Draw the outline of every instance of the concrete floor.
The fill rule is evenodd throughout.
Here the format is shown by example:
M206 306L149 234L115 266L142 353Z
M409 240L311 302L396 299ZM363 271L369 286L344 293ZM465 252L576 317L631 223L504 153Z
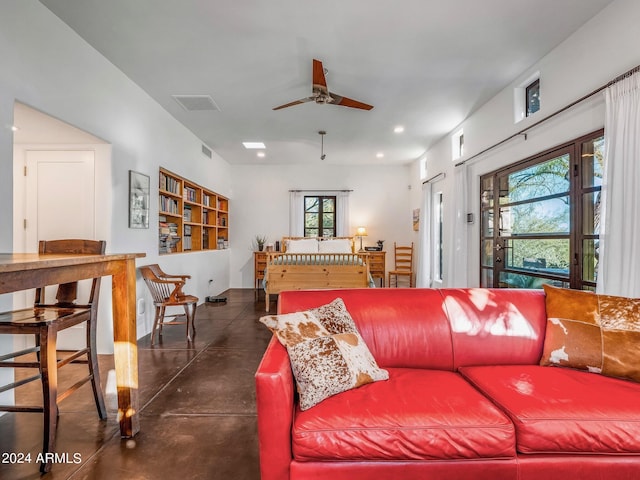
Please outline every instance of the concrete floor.
M254 374L272 333L256 320L264 314L264 295L256 302L254 289L236 289L224 293L228 300L223 304L205 304L197 308L195 342L188 346L183 326L165 327L161 344L151 347L148 336L139 341L140 433L132 440L120 439L116 417L116 399L112 394L106 398L109 416L106 421L99 421L89 384L84 386L61 403L57 437L56 452L67 454L67 463L56 463L49 474L41 476L36 458L42 446L42 415L35 413L7 413L0 420L0 480L25 480L38 478L107 480L114 479L212 479L259 480ZM60 386L73 384L73 377L79 378L85 366L69 365L60 371ZM42 401L38 381L21 388L19 400ZM103 386L107 381L108 371L113 368L113 356L101 356L100 361ZM17 458L11 454L31 454L31 463L15 463Z

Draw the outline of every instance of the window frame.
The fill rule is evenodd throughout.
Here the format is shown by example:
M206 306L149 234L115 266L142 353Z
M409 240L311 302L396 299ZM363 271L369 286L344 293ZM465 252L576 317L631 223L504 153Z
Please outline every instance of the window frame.
M337 237L337 195L304 195L303 200L303 236L312 238L319 237ZM318 217L318 227L313 227L313 230L317 230L317 235L308 235L307 218L307 213L317 213ZM318 203L318 212L307 212L307 199L317 199ZM332 214L333 220L333 227L325 227L322 220L325 214ZM324 212L324 200L328 200L333 200L333 212ZM311 230L312 226L308 228Z
M593 241L595 246L598 239L597 232L585 233L584 202L585 196L601 191L601 185L584 185L583 176L587 167L583 148L585 144L593 144L604 136L604 130L600 129L561 145L548 149L533 156L480 176L480 222L479 237L480 241L479 274L479 285L486 287L500 287L500 273L505 271L516 274L521 273L527 276L567 283L570 288L594 290L596 285L595 278L586 280L584 270L587 260L584 245L585 241ZM514 240L513 236L501 236L499 230L500 208L506 204L500 202L499 179L542 163L566 154L570 155L567 173L569 185L569 232L542 235L526 234L516 237L518 239L569 239L569 271L568 276L546 272L541 273L523 268L519 269L513 266L507 266L506 258L509 246L508 239ZM507 205L523 203L528 201L508 202ZM595 208L591 220L595 225ZM506 261L495 262L498 256ZM595 276L596 268L589 271ZM539 202L545 197L536 197ZM485 262L490 257L491 263ZM486 251L490 245L491 252Z
M540 79L536 78L524 88L525 112L525 116L529 117L533 115L541 109L540 100ZM530 93L533 88L537 88L538 93L537 96L537 110L531 110Z
M461 159L464 155L464 129L460 129L451 136L452 148L452 162Z

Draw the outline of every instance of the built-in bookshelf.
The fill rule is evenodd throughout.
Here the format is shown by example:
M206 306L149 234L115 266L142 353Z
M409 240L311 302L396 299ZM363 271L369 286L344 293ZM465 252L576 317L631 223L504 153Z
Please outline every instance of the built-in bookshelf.
M222 249L229 248L229 199L165 169L159 168L159 253L163 254L196 251Z

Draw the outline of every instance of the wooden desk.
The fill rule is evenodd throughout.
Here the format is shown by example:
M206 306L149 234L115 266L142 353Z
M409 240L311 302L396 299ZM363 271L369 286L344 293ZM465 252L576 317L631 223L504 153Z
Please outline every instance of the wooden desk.
M136 325L136 283L135 258L145 257L145 254L72 255L68 254L37 254L0 254L0 294L8 293L83 279L105 276L112 276L112 300L114 335L114 358L116 373L118 404L118 418L122 437L131 438L140 430L139 415L137 342Z

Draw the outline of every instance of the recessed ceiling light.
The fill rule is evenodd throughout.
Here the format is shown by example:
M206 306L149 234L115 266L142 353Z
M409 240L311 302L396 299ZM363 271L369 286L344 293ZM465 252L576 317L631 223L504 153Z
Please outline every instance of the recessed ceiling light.
M404 127L400 125L399 125L394 128L394 133L400 133L404 132Z
M13 132L17 132L19 129L20 128L14 125L13 126L12 124L11 129Z
M247 149L262 149L266 148L264 143L262 142L243 142L244 147Z
M382 158L384 157L384 153L382 152L378 152L377 154L376 152L376 157L378 158Z
M257 157L262 158L264 158L266 155L264 151L260 151L258 152L257 153Z

